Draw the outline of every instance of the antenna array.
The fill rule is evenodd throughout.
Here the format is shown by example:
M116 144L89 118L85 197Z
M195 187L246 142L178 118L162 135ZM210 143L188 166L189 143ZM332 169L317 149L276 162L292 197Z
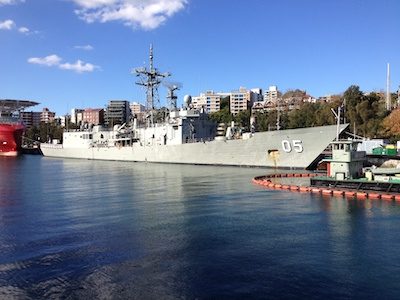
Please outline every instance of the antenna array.
M149 64L149 69L142 67L134 69L134 72L139 79L135 84L146 87L146 109L150 114L150 122L152 126L154 123L153 112L155 108L155 102L159 102L158 87L162 81L162 79L170 76L171 74L167 72L163 73L159 72L154 66L153 61L153 47L151 43L150 47Z

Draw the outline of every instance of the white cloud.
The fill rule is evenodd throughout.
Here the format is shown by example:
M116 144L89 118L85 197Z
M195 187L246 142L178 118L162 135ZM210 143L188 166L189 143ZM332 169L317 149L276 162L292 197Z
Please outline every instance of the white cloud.
M75 63L71 64L72 63L67 63L61 64L60 63L59 68L65 70L70 70L74 71L78 73L89 72L93 72L94 70L99 68L99 67L89 63L86 63L80 60L77 60Z
M90 51L94 49L94 47L90 45L84 45L82 46L78 45L73 47L76 49L84 50L86 51Z
M188 0L70 0L80 7L75 12L80 18L89 23L98 22L103 23L113 21L118 21L123 22L126 26L135 27L133 28L140 27L147 30L155 29L164 23L167 19L171 17L176 13L183 9L188 2Z
M80 6L86 8L96 8L98 7L112 5L120 1L116 0L71 0Z
M9 19L2 22L0 22L0 30L12 30L16 29L16 23L12 20ZM39 31L32 31L28 28L24 26L17 28L17 31L21 33L27 35L35 34L39 34Z
M14 21L9 19L7 20L6 20L2 22L0 22L0 30L11 30L16 26Z
M54 54L42 58L38 57L33 57L28 59L28 62L32 64L37 64L51 67L55 66L63 70L71 70L77 72L77 73L92 72L97 69L100 69L100 67L92 64L90 63L86 63L80 60L78 60L74 63L72 64L67 62L65 63L60 63L62 62L62 58Z
M58 66L60 63L62 59L58 56L54 54L52 55L50 55L43 58L37 57L33 57L28 59L28 62L34 64L44 65L49 66Z
M17 30L21 33L28 34L30 33L30 30L26 27L21 27Z
M0 6L3 5L8 5L15 4L23 2L25 2L25 0L0 0Z

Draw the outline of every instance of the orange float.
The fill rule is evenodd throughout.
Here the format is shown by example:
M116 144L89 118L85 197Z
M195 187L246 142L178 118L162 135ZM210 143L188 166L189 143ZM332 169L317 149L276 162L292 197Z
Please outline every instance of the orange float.
M368 193L368 198L371 199L379 199L381 198L381 194L372 192L373 193Z
M357 199L366 199L368 194L364 192L357 192L356 195Z
M322 192L322 194L327 195L331 195L332 194L332 190L328 189L323 189Z
M333 195L338 196L343 196L344 195L344 191L340 190L333 190Z
M309 192L310 190L310 188L305 186L301 186L300 188L299 186L299 191L302 192Z
M390 194L382 194L381 197L382 200L392 200L394 199L394 195Z
M354 197L356 193L353 191L345 191L344 193L346 197Z

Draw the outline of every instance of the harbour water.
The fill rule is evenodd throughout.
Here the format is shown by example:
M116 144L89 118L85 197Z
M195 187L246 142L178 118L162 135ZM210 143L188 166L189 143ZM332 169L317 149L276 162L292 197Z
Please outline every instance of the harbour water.
M374 200L356 200L282 191L270 191L251 183L252 177L273 171L262 169L93 161L66 159L54 159L30 155L14 158L0 158L0 299L295 299L400 299L400 203Z

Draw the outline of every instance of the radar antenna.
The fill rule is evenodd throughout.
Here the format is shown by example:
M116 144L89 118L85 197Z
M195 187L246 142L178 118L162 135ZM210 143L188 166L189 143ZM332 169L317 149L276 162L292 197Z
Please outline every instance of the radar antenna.
M168 94L166 98L168 99L169 104L169 108L172 110L176 110L177 108L177 98L178 98L174 92L181 89L182 85L181 83L177 83L165 81L164 80L163 84L168 90Z
M154 115L153 117L155 106L155 102L159 102L158 91L158 87L161 82L161 79L164 78L169 77L171 74L167 72L163 73L159 72L155 67L154 69L153 60L153 47L151 43L150 47L149 64L149 70L145 67L135 68L132 73L135 73L139 79L135 84L143 86L146 88L146 97L147 95L146 104L146 111L150 112L150 125L153 126L154 124Z

